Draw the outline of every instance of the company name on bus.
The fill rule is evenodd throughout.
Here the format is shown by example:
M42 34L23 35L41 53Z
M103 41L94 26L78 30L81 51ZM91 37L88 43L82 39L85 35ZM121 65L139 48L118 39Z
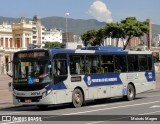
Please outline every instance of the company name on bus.
M90 80L94 83L101 82L111 82L119 80L116 78L102 78L100 79L94 79Z

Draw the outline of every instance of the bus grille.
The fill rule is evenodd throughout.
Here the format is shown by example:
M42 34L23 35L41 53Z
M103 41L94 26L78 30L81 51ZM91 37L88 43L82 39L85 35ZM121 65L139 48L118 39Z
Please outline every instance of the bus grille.
M44 84L35 84L31 85L27 84L13 84L13 88L16 90L21 91L34 91L43 89L47 84L46 83Z

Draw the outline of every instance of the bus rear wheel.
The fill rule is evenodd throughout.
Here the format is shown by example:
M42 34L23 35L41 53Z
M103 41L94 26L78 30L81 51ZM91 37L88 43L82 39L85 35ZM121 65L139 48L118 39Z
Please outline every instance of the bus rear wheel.
M72 98L72 103L75 108L81 107L83 103L83 95L80 89L76 89L73 91Z
M127 96L125 96L125 99L129 101L133 100L135 97L135 90L132 84L129 84L127 87Z

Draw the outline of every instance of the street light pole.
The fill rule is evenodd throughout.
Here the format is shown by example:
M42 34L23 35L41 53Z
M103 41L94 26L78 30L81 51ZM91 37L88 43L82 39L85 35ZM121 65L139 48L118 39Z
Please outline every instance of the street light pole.
M68 48L68 41L67 28L67 16L69 16L69 13L65 13L66 21L66 48Z

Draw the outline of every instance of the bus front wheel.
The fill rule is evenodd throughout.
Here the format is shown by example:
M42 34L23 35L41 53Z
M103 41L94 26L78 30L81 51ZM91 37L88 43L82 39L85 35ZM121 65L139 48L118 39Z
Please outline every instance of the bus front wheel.
M83 103L83 95L80 89L75 89L73 92L72 99L72 103L75 108L81 107Z
M127 100L130 101L134 99L135 97L135 90L132 84L129 84L127 87L127 96L123 97Z

